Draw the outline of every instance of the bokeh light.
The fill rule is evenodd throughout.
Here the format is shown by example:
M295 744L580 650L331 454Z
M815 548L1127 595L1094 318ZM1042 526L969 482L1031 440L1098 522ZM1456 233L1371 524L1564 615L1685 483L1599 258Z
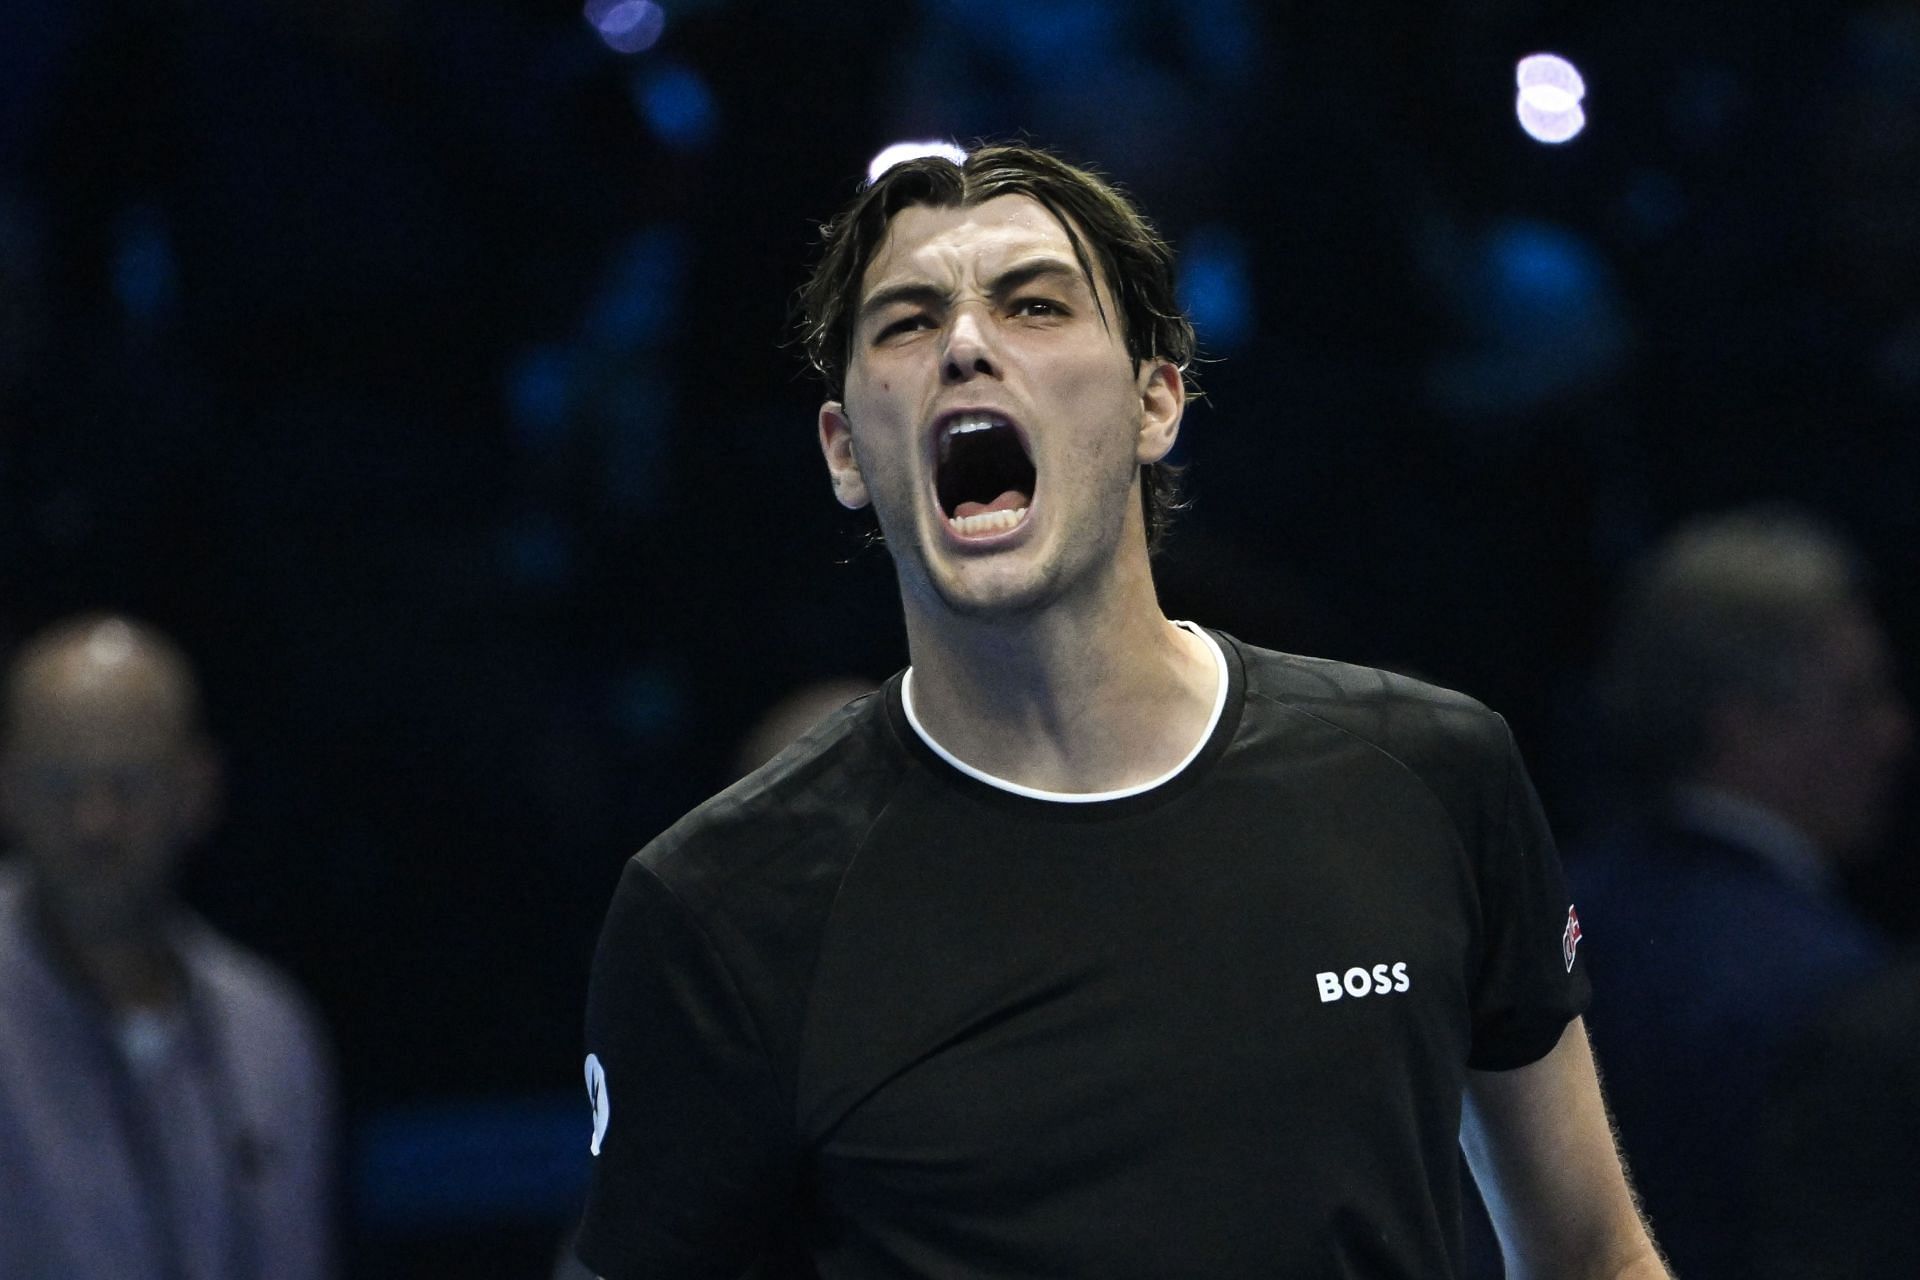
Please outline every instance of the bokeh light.
M582 12L606 45L617 52L628 54L644 52L656 44L665 30L666 16L664 9L652 0L588 0Z
M693 151L713 141L718 121L718 106L712 91L696 70L676 62L667 61L648 66L634 81L634 104L653 134L664 144L678 151Z
M1586 118L1582 103L1586 91L1583 78L1571 62L1554 54L1540 53L1521 58L1516 68L1516 114L1523 130L1537 141L1552 144L1564 143L1579 134L1585 126Z
M870 162L867 172L867 183L875 182L890 168L910 160L927 156L944 157L957 165L965 162L967 152L952 142L934 140L905 141L892 144L878 152Z
M1228 225L1216 223L1194 228L1182 247L1182 265L1178 282L1179 302L1192 319L1203 347L1216 353L1238 350L1252 337L1257 324L1252 279L1252 255L1245 238Z

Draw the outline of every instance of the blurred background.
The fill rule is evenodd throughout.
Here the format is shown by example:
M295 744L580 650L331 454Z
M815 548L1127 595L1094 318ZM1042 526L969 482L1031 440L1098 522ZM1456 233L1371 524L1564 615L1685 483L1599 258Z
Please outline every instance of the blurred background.
M813 436L818 391L788 339L787 307L827 218L892 141L1026 137L1098 166L1135 193L1182 252L1183 291L1208 357L1180 449L1194 494L1160 569L1166 608L1267 646L1419 671L1507 713L1564 841L1606 820L1613 791L1595 745L1592 666L1625 566L1683 519L1759 499L1789 499L1843 531L1877 570L1877 603L1910 688L1920 618L1920 8L1908 3L1615 1L1260 4L1245 0L842 0L841 4L476 0L2 0L0 50L0 634L10 643L77 609L123 609L176 636L200 666L231 780L227 819L192 864L188 896L212 921L298 977L335 1038L345 1106L345 1250L351 1277L543 1276L582 1188L589 1123L578 1067L585 980L598 923L625 857L732 776L742 741L769 706L814 680L880 680L906 660L889 562L831 500ZM1859 910L1901 939L1920 930L1912 763L1885 847L1846 871ZM1549 49L1580 70L1584 129L1560 143L1537 141L1516 113L1516 62Z

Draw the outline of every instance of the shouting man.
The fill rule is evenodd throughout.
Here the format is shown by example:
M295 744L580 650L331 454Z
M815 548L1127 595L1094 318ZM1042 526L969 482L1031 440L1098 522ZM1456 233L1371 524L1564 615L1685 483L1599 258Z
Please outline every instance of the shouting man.
M1463 1247L1457 1145L1464 1143L1517 1276L1664 1278L1621 1169L1579 1018L1588 994L1577 929L1544 819L1503 719L1468 698L1385 673L1261 650L1160 613L1148 559L1171 497L1164 461L1181 425L1194 335L1175 304L1171 253L1133 206L1097 177L1032 148L1000 146L893 167L825 228L825 251L803 295L810 353L829 384L819 439L839 502L874 509L897 569L913 665L662 835L629 864L605 923L588 1004L595 1177L578 1245L583 1261L610 1279L781 1277L1439 1277L1459 1274Z

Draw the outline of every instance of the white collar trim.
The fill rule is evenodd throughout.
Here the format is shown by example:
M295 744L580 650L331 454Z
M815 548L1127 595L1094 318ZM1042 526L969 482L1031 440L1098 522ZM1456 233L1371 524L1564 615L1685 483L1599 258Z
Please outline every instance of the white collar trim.
M1133 786L1100 792L1058 792L1026 786L991 774L959 759L931 736L915 714L912 692L913 671L910 666L903 677L901 691L903 710L910 726L927 747L948 764L967 776L998 789L1027 798L1059 803L1082 804L1122 799L1145 793L1164 785L1188 768L1211 739L1222 717L1226 703L1229 680L1227 661L1221 645L1205 629L1185 621L1174 621L1175 625L1203 639L1213 654L1217 677L1214 703L1207 722L1189 751L1173 768L1158 777Z

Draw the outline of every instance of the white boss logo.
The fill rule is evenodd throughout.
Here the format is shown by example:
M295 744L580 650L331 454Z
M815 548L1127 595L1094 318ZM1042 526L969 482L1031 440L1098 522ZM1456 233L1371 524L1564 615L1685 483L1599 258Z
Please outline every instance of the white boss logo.
M1410 987L1406 961L1390 964L1376 964L1370 968L1359 966L1349 968L1343 975L1329 970L1315 975L1322 1003L1340 1000L1344 996L1359 998L1374 994L1405 993Z

